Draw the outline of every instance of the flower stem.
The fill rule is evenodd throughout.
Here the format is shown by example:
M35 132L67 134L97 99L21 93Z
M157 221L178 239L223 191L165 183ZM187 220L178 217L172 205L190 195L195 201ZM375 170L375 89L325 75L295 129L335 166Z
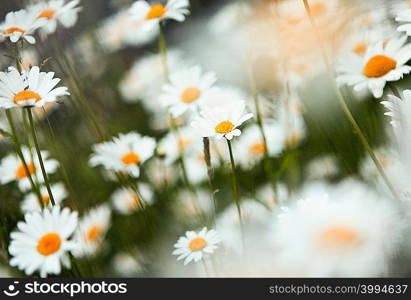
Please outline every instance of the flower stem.
M244 229L241 210L239 193L238 190L238 184L236 171L236 167L232 149L231 141L227 139L226 138L230 157L232 171L231 176L232 174L232 188L234 200L237 208L238 217L239 217L242 239L244 239Z
M167 50L167 42L165 36L165 31L163 23L159 22L159 35L158 44L159 50L161 57L163 68L164 79L169 82L169 71L168 67Z
M353 128L355 133L358 137L363 146L373 161L384 181L396 199L399 199L397 193L392 185L389 180L381 164L378 160L368 141L354 117L351 112L339 88L335 79L334 72L332 71L331 64L329 60L321 37L312 14L308 1L309 0L303 0L306 11L314 31L317 37L325 64L328 72L333 83L333 87L335 91L338 101L342 109L348 120L351 124Z
M7 119L10 127L12 137L16 150L17 154L23 165L31 186L33 191L36 195L38 199L40 206L40 207L44 208L44 205L40 191L37 186L34 182L27 164L21 149L21 144L17 135L12 116L11 112L9 110L5 110L6 116Z
M217 192L215 189L213 181L214 177L213 166L212 168L211 162L210 145L210 141L208 137L203 137L203 141L204 159L206 163L207 169L209 188L210 188L213 205L213 220L214 226L216 221L217 208L217 204L215 194Z
M48 176L45 169L44 164L39 146L36 132L32 113L31 108L27 108L27 110L30 126L32 136L39 162L44 180L52 205L54 206L55 204L54 196L53 196L48 178Z

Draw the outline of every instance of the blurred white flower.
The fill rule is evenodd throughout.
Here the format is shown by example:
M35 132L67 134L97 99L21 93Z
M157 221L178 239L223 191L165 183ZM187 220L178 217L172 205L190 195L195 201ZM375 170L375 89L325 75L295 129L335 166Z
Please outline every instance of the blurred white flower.
M322 179L332 177L338 174L338 167L337 162L335 156L331 155L323 155L317 158L316 158L309 163L307 167L307 176L308 176L310 180L317 179Z
M110 208L106 205L100 205L100 206L93 208L86 213L80 220L79 225L75 234L75 240L79 247L74 253L76 257L90 256L96 253L101 247L104 240L106 234L110 227L111 223L111 212Z
M78 18L78 14L82 8L78 6L81 0L73 0L66 3L65 0L51 0L46 2L42 2L28 7L27 10L36 15L36 19L42 19L46 20L45 25L41 27L40 31L45 35L53 33L56 29L59 22L61 24L67 28L72 27L76 23Z
M112 203L115 210L121 214L125 215L129 215L136 211L142 209L145 205L149 205L153 203L153 192L150 186L146 184L140 183L138 186L138 192L142 195L139 197L137 193L131 189L121 188L115 191L111 197Z
M114 270L118 275L125 276L136 276L144 271L143 264L144 262L141 254L136 250L131 251L133 252L121 252L115 255L112 261L112 265Z
M17 267L28 275L32 275L35 271L39 272L41 277L45 277L49 274L57 275L61 273L61 265L70 269L70 259L68 253L77 249L77 246L70 238L77 226L77 212L72 212L67 208L61 209L58 205L50 209L46 209L41 212L33 212L25 215L25 221L17 223L18 231L10 233L11 241L9 248L9 252L12 257L9 265Z
M21 204L21 210L25 213L36 211L41 211L41 207L38 198L36 194L32 192L26 195L23 200ZM67 196L67 191L62 183L58 183L56 184L52 184L50 188L52 192L54 200L56 205L61 205L61 203ZM44 206L50 208L53 206L51 203L49 195L46 187L41 185L40 192Z
M409 51L411 44L405 44L407 40L406 36L392 38L386 42L380 41L369 46L364 56L360 56L353 54L348 55L345 61L337 69L339 74L337 80L340 85L346 84L350 86L354 86L354 91L360 91L366 89L370 90L375 98L380 98L383 94L383 90L387 82L397 81L402 78L404 74L408 74L411 70L410 66L405 65L411 57L411 52Z
M16 43L23 37L29 44L34 44L36 40L33 36L34 32L39 28L45 25L47 21L43 18L37 18L36 12L31 11L27 11L23 9L18 11L13 12L9 12L6 16L5 20L0 26L0 36L2 37L9 38L11 42Z
M164 85L159 99L164 106L168 107L170 112L175 118L185 113L189 108L191 111L195 111L207 97L211 88L217 79L215 72L210 72L204 73L199 65L194 67L186 68L173 73L170 76L170 82Z
M208 230L204 227L201 231L197 233L193 231L187 231L185 235L179 238L177 242L174 246L177 249L173 251L173 255L177 255L178 256L177 260L184 259L184 266L192 261L197 262L212 254L217 248L217 244L221 241L217 234L216 230Z
M209 215L213 212L213 200L211 196L211 192L203 188L197 188L195 195L190 191L185 189L180 189L176 197L177 201L176 209L176 213L179 215L183 214L185 217L183 218L190 217L198 217L202 215L202 214Z
M134 131L127 134L120 134L119 136L115 137L109 142L104 142L93 146L93 153L90 158L90 165L94 167L100 165L104 166L107 169L116 172L123 172L137 178L140 173L140 165L153 156L156 145L156 141L150 137L142 136Z
M0 164L0 174L3 174L0 178L0 184L6 184L13 181L17 181L19 188L23 191L30 190L31 186L26 169L23 164L19 158L16 154L10 154L3 158ZM24 159L27 165L28 170L34 181L38 180L40 183L44 183L44 180L39 163L39 161L35 149L29 149L25 147L22 147L22 151ZM41 154L47 174L53 174L57 169L59 165L57 161L53 159L49 159L49 153L46 151L41 151Z
M363 184L353 180L349 180L336 186L330 186L320 183L310 186L300 195L301 199L281 214L273 225L272 239L278 263L293 268L306 270L307 276L327 277L332 276L352 277L375 276L381 275L386 269L388 262L399 246L403 225L396 207L387 199L383 198Z

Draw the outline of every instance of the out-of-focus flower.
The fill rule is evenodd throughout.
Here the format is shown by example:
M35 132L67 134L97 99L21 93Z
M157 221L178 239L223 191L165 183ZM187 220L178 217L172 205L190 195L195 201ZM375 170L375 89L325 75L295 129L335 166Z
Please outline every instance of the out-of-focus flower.
M159 30L158 25L147 29L144 25L144 21L139 21L133 18L129 11L123 10L110 17L100 25L96 32L99 38L98 40L107 52L114 52L126 46L142 46L152 41L158 34Z
M110 208L106 205L102 205L94 208L87 212L87 214L81 218L78 228L75 234L75 240L78 244L79 248L74 254L79 257L90 256L96 253L101 247L105 237L106 233L110 227L111 221L111 212Z
M246 121L253 117L253 113L246 113L246 105L244 100L238 98L236 94L229 91L219 91L217 97L210 97L201 107L199 116L193 121L191 125L198 130L203 137L216 137L218 140L224 137L230 141L235 136L241 135L241 131L237 128Z
M60 82L60 78L54 78L54 72L40 72L40 68L36 66L31 68L29 72L23 72L21 75L18 70L11 66L7 72L0 72L0 83L2 83L0 87L0 107L7 109L15 107L40 107L49 102L56 102L59 97L71 94L67 91L67 87L54 87Z
M23 191L28 191L31 187L30 182L25 167L16 154L10 154L3 159L0 164L0 172L2 175L0 178L0 183L5 184L13 181L17 181L19 188ZM27 164L28 169L32 177L42 183L44 182L44 180L39 163L39 161L35 149L29 149L25 147L22 147L23 156ZM41 154L47 174L53 174L57 169L59 165L57 161L53 159L49 159L49 153L46 151L41 151Z
M114 271L118 274L122 276L134 276L139 274L143 272L144 270L143 264L144 262L142 255L136 249L131 252L122 252L115 255L113 259L112 264Z
M25 213L36 211L41 211L41 207L38 198L35 193L30 193L25 196L23 201L21 204L21 210ZM61 203L67 196L67 191L62 183L59 183L51 185L51 189L53 196L56 205L61 205ZM48 192L46 187L42 186L40 189L40 192L44 206L51 208L52 206Z
M395 19L396 21L405 23L406 24L401 24L397 29L398 31L403 32L405 32L409 37L411 34L411 9L409 6L408 9L399 12Z
M352 180L349 180L336 186L330 186L323 184L315 184L300 195L301 200L283 212L273 226L273 244L275 248L277 262L290 268L304 269L309 276L374 276L381 275L385 270L387 263L399 245L403 226L397 210L392 203L381 197L363 184Z
M150 186L146 184L138 184L138 190L141 195L141 197L134 191L130 189L122 188L115 191L111 197L113 206L115 210L124 215L129 215L136 211L142 209L145 205L149 205L153 203L153 192Z
M335 156L329 155L325 155L317 158L310 162L307 167L307 175L311 180L329 178L334 176L338 174L338 167Z
M176 118L186 112L190 108L194 110L206 99L209 91L217 79L215 73L211 72L203 73L200 66L195 66L181 70L180 70L170 75L170 82L165 85L162 90L163 91L159 98L159 99L164 106L168 107L171 114Z
M23 49L25 50L21 51L21 64L22 68L26 71L28 71L34 66L40 65L39 64L39 60L38 53L32 49Z
M150 179L152 184L157 187L162 188L166 186L174 184L178 178L178 170L172 165L166 164L168 163L164 163L159 159L148 161L145 171Z
M173 251L173 255L177 255L178 256L177 260L184 259L184 265L186 265L192 261L197 262L201 260L214 252L217 248L217 244L221 242L215 230L207 230L207 228L203 228L200 232L197 233L193 231L187 231L185 235L179 238L177 242L174 246L177 249Z
M41 277L45 277L49 274L59 275L61 271L61 265L70 269L70 259L68 253L76 250L77 246L70 238L77 226L77 212L72 212L67 208L61 209L58 205L50 209L46 209L41 212L34 212L26 214L24 222L19 222L17 226L19 230L11 233L11 242L9 247L9 251L12 257L10 261L10 266L15 266L24 271L28 275L34 274L32 272L38 271Z
M194 194L190 191L185 189L181 189L175 198L177 199L176 212L179 215L183 214L184 218L189 217L198 217L205 214L208 215L212 213L213 209L213 201L210 192L204 189L200 188L196 189L196 193Z
M30 6L27 10L36 15L36 19L46 19L45 25L41 27L40 31L44 33L45 35L53 33L56 29L59 22L61 24L67 28L72 27L76 23L78 18L78 14L82 8L78 6L81 0L73 0L66 3L65 0L52 0L45 2L41 2L37 4Z
M23 9L18 11L13 12L9 12L6 16L5 20L0 26L0 36L4 37L9 38L11 42L15 43L23 37L29 44L34 44L36 40L33 36L33 33L39 28L46 24L46 20L43 18L37 18L36 12L31 11L29 12Z
M387 82L396 81L402 78L404 74L408 74L411 70L410 66L405 65L407 61L411 58L410 49L411 45L406 43L407 38L404 36L402 37L394 37L386 42L380 41L368 47L366 52L363 57L353 54L347 56L346 61L338 67L339 77L338 75L337 80L340 85L345 84L353 86L355 91L360 91L365 89L369 89L375 98L380 98L383 94L383 90Z
M137 1L133 3L129 10L135 20L140 21L144 21L144 25L147 29L145 30L151 30L152 28L157 26L159 22L169 19L171 20L175 20L179 22L183 22L186 18L189 13L188 8L190 4L188 0L168 0L166 5L160 4L155 4L151 5L146 1Z
M235 146L239 163L245 167L249 167L260 161L264 156L266 151L265 146L260 128L254 124L243 131L242 137ZM273 157L279 154L284 149L284 139L285 133L280 125L272 121L265 121L263 125L264 129L264 133L267 140L267 151L269 156Z
M242 2L230 2L230 3L221 8L211 19L208 25L211 32L216 35L219 35L227 33L231 33L236 27L241 25L241 21L251 16L252 11L248 3Z
M272 185L268 183L256 190L256 199L257 199L269 208L272 209L279 205L284 204L287 200L289 198L289 194L287 188L284 184L280 183L277 183L274 190Z
M140 173L140 165L153 156L156 143L154 139L150 137L143 136L134 132L126 134L121 134L117 137L114 137L112 141L100 143L93 146L93 153L90 158L90 165L95 166L102 165L107 169L116 172L124 172L134 177L138 177Z

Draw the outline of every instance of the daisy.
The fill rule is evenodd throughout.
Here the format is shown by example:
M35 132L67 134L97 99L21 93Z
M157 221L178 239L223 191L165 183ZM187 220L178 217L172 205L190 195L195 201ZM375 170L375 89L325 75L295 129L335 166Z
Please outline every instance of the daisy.
M215 137L218 139L225 138L230 141L235 136L241 136L241 131L237 128L249 119L253 117L253 113L246 113L246 106L245 101L237 98L237 95L231 93L231 91L220 91L219 97L215 97L211 100L209 100L201 106L200 112L200 116L195 119L191 124L191 126L197 129L203 137Z
M94 152L90 159L90 164L94 167L102 164L106 169L116 172L124 172L134 177L138 177L140 173L140 165L153 156L156 143L154 139L150 137L142 136L140 134L133 132L126 134L121 134L117 137L114 137L112 141L98 144L93 146L93 150Z
M131 253L127 252L121 252L115 255L113 259L112 264L114 271L119 275L128 277L129 276L136 276L144 271L144 259L141 253L137 250L133 249Z
M144 21L146 29L150 31L152 27L156 27L161 21L169 19L174 20L179 22L183 22L186 18L189 13L188 8L190 4L188 0L168 0L166 5L160 4L155 4L151 5L146 1L137 1L133 3L129 10L134 19L140 21Z
M150 186L146 184L138 184L138 191L141 195L142 199L136 194L136 192L130 189L122 188L119 189L114 192L111 198L114 209L121 214L125 215L129 215L136 211L140 210L142 208L146 205L149 205L153 203L153 192Z
M211 72L203 73L200 66L195 66L181 70L180 70L170 75L170 82L165 85L162 90L163 91L159 98L159 99L164 106L168 107L170 112L175 118L185 113L189 109L195 110L202 101L207 98L208 93L217 79L215 73Z
M397 209L388 201L361 183L353 180L349 180L335 186L319 183L309 186L300 195L301 199L278 216L277 221L273 224L272 241L276 251L276 258L280 264L293 268L306 270L308 276L325 277L353 277L369 277L382 275L401 241L403 225Z
M31 185L25 168L23 164L19 158L16 154L11 154L2 159L0 166L0 174L3 174L0 178L0 184L6 184L10 182L16 181L19 187L22 191L26 191L30 189ZM39 181L41 184L44 180L39 163L39 161L35 149L29 149L25 147L22 147L22 153L26 163L29 171L32 178ZM57 169L59 165L57 161L53 159L49 159L49 153L46 151L41 151L41 155L43 159L45 169L48 174L53 174Z
M37 18L36 13L31 11L29 12L23 9L18 11L13 12L9 12L6 16L5 20L0 26L0 36L2 37L9 38L11 42L15 43L23 37L28 43L33 44L35 43L35 39L32 34L39 28L46 24L46 20Z
M78 6L80 0L73 0L66 3L65 0L50 0L50 1L39 3L28 8L29 11L34 13L37 19L45 19L46 21L45 25L40 29L46 34L51 34L56 30L58 23L62 24L66 28L72 27L76 23L78 18L78 14L82 8Z
M180 237L177 242L174 246L177 250L174 250L172 254L178 256L177 260L185 259L183 264L186 265L192 261L197 262L201 260L207 256L213 253L217 248L217 244L221 242L215 230L208 230L204 227L201 231L197 233L193 231L187 231L185 236Z
M177 205L175 207L175 212L177 216L181 217L181 214L183 214L185 220L188 216L190 220L193 217L199 217L203 214L210 215L213 211L213 204L210 197L210 192L203 188L199 188L194 195L191 191L184 189L179 190L176 197L177 201Z
M21 210L25 213L36 211L41 211L41 207L39 203L38 197L34 193L30 193L24 197L23 201L21 204ZM51 188L56 205L60 205L63 200L67 197L67 191L62 183L52 184ZM49 200L50 198L46 187L42 186L40 189L41 196L45 207L51 208L52 206Z
M398 31L403 32L405 32L409 37L411 34L411 7L408 7L408 9L405 9L399 12L395 19L397 22L401 22L405 23L401 25L397 28Z
M371 45L367 49L366 53L363 57L353 54L349 55L346 62L339 67L337 80L340 85L346 84L354 87L354 91L360 91L368 88L372 93L375 98L380 98L383 94L383 90L387 82L396 81L402 78L404 74L408 74L411 70L410 66L405 65L411 57L411 53L409 49L411 45L406 43L407 37L403 36L401 37L395 37L389 40L385 43L381 41Z
M7 72L0 72L0 107L7 109L15 107L40 107L50 102L54 102L58 101L58 97L69 95L67 87L54 87L60 82L60 78L54 78L54 72L40 72L40 68L36 66L31 68L29 72L23 72L21 75L18 70L11 66Z
M46 209L41 212L33 212L25 215L25 221L17 223L18 231L10 233L11 241L9 248L9 252L12 257L10 261L11 266L17 267L28 275L34 274L32 272L38 271L41 277L45 277L49 274L59 275L61 271L61 265L70 269L70 259L68 253L75 250L77 246L70 238L77 226L77 212L72 212L67 208L61 209L58 205L50 209Z
M75 234L75 240L78 244L79 248L75 255L79 257L88 256L95 254L101 247L102 243L107 232L110 226L111 212L110 208L106 205L101 205L101 206L94 208L87 212L87 214L81 218L78 228Z

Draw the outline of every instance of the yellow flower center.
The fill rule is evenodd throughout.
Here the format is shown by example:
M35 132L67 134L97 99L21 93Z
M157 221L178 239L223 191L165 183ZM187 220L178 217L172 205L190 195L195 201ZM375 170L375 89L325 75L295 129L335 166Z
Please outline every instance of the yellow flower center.
M228 121L224 121L220 123L215 127L215 132L221 134L226 134L230 132L234 129L235 125L232 122Z
M201 93L200 89L199 89L195 87L190 87L186 89L185 89L181 95L181 100L185 103L190 103L196 100L200 97Z
M325 13L326 9L326 5L325 7L324 3L319 2L315 2L311 4L310 5L311 14L315 17L318 17Z
M295 146L298 142L300 138L298 134L296 132L292 132L290 136L287 138L285 142L286 146L290 147Z
M195 238L190 241L189 246L190 250L194 252L199 251L200 251L206 247L207 245L207 243L205 239L203 238L197 237L199 238Z
M148 13L147 14L146 18L147 20L159 18L163 17L166 12L166 8L164 5L160 4L156 4L152 5Z
M359 42L361 43L357 43L352 49L352 53L353 52L357 54L363 56L366 51L368 47L367 43L363 42Z
M20 179L24 178L28 176L25 166L22 164L17 168L16 172L16 176L19 180ZM29 163L28 165L27 163L27 167L31 176L32 175L35 173L36 169L33 163Z
M52 9L46 9L42 11L37 17L38 18L46 18L50 20L51 19L52 19L56 11Z
M42 201L45 206L47 206L48 203L50 198L48 194L47 195L43 195L42 197Z
M60 249L61 245L61 240L60 236L56 233L49 233L47 234L42 236L38 242L37 246L37 250L41 255L46 256L50 255L56 252Z
M361 243L361 239L358 234L357 231L352 228L343 226L334 226L329 228L320 234L318 241L318 245L321 249L332 250L348 250L357 246Z
M127 207L130 211L134 210L140 207L142 207L142 203L140 199L137 195L133 193L134 194L132 194Z
M24 34L26 31L18 27L11 27L4 30L5 35L6 34L12 34L16 32L20 32L20 33Z
M249 151L252 155L259 156L264 154L266 149L264 143L257 143L255 144L254 144L249 147Z
M133 152L130 152L126 154L122 157L122 162L127 165L135 164L139 164L141 162L141 158L137 154Z
M28 90L24 90L19 92L14 96L13 100L15 104L17 104L21 101L25 101L33 99L35 99L35 102L37 102L41 100L41 99L40 95L32 91Z
M371 78L377 78L383 76L392 70L395 69L397 64L396 61L391 58L384 55L376 55L369 59L369 60L366 64L363 70L363 74L368 77Z
M93 226L87 231L86 235L86 239L91 242L96 240L101 234L102 232L102 228L99 226L95 226L97 225Z

